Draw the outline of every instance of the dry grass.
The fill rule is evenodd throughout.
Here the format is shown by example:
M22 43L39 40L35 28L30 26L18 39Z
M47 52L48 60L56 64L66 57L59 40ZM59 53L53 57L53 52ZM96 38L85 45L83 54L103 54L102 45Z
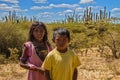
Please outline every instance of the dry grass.
M78 75L78 80L120 80L120 59L107 58L107 59L103 57L100 56L100 52L99 54L98 52L94 50L95 51L90 51L90 49L86 55L84 55L82 54L81 56L81 53L78 54L80 58L81 62L82 63L80 67L78 67L79 72ZM19 66L19 62L18 64L4 64L0 65L0 80L26 80L27 75L27 71Z
M120 80L120 66L119 68L120 64L120 59L115 59L111 57L106 57L108 58L102 57L101 58L101 54L95 49L91 50L90 49L86 55L84 55L80 53L78 54L80 58L82 65L77 69L79 69L78 80ZM110 53L109 53L110 55L112 54Z
M19 64L3 64L1 65L0 66L0 80L26 80L27 74L26 76L27 71L19 66Z

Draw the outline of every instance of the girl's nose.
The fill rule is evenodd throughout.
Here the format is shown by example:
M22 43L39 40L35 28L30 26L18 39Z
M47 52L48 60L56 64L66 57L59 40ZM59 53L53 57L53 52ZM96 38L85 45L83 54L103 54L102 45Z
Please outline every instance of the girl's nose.
M42 33L38 32L36 33L40 35Z

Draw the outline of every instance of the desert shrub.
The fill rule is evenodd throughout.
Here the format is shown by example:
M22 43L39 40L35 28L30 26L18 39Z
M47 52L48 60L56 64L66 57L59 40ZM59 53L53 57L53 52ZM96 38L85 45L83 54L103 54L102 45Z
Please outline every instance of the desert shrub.
M20 51L21 51L21 47L23 43L26 39L25 35L24 30L19 28L16 23L1 23L0 26L0 47L1 45L0 52L1 52L6 54L6 58L8 58L10 55L9 49L7 48L15 48L19 50ZM23 34L24 32L24 36Z
M16 63L20 60L18 59L19 55L18 52L19 54L19 50L16 48L8 48L8 50L11 55L9 58L5 59L5 57L4 53L1 53L0 56L0 64L5 64L12 63Z
M52 41L52 37L53 29L59 27L63 27L68 29L71 33L71 39L70 46L71 48L77 50L78 48L78 50L82 48L87 48L96 47L97 45L104 44L104 43L105 42L101 41L101 38L106 41L110 46L111 42L109 42L109 37L106 37L109 35L105 33L108 31L113 32L113 30L115 34L120 32L120 28L118 26L120 25L97 24L91 24L85 25L81 23L71 23L67 24L57 23L53 23L51 24L47 24L48 33L48 37L50 42L52 45L53 47L54 45L54 43ZM28 36L28 33L29 27L31 24L31 22L26 22L14 23L4 22L6 23L1 23L0 26L0 43L1 49L0 47L0 52L5 53L6 53L6 57L9 57L11 53L12 54L10 50L8 49L12 49L14 51L15 47L18 51L19 52L14 54L14 55L20 53L21 53L21 49L23 44ZM116 40L118 39L118 41L115 42L119 42L119 40L118 38L115 38ZM115 44L120 44L118 43L117 43ZM113 36L115 36L114 34ZM99 35L99 39L98 37ZM104 35L105 34L107 35Z
M107 28L104 26L100 26L98 29L98 33L101 34L107 31Z
M19 50L16 48L8 48L9 51L11 55L9 58L9 61L14 62L18 62L19 58L18 60L19 54L18 56Z
M110 48L112 52L113 57L118 58L120 57L120 36L119 38L120 33L116 31L112 32L114 31L109 32L111 31L107 31L105 32L100 35L98 35L99 41L100 39L100 45L101 43L102 47L106 46Z
M5 57L6 56L2 54L4 53L0 53L0 64L5 64L6 62Z

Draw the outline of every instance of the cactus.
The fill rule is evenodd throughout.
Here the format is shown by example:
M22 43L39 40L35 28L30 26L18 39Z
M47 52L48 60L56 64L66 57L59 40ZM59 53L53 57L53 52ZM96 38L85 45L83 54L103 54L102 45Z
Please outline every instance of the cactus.
M97 22L97 21L100 21L104 19L104 20L107 20L107 16L108 16L108 19L110 19L111 15L110 15L110 12L108 13L106 12L106 7L104 7L104 10L100 10L99 13L94 13L92 12L92 8L91 7L88 8L87 6L86 10L84 10L84 14L83 14L82 20L83 22L89 22L89 21L92 21L92 22ZM107 15L108 14L108 15Z
M65 14L65 19L66 17L65 21L61 21L65 23L66 22L71 23L78 22L82 21L81 22L89 23L87 22L96 22L104 19L107 23L107 20L110 20L111 18L111 12L108 12L107 14L106 7L104 7L104 10L100 10L99 13L96 13L92 12L92 8L90 7L86 7L86 8L83 13L83 15L81 15L75 14L75 9L72 14L68 15L69 14ZM29 19L25 16L20 17L19 15L19 18L16 14L16 11L15 10L13 11L9 11L9 12L8 16L3 17L3 20L7 21L5 22L9 21L13 22L22 21L31 21L38 20L34 15L33 17Z
M104 7L104 19L106 19L106 7Z
M74 14L68 15L65 14L66 19L68 23L72 23L76 21L74 20L75 16L75 9L73 13Z
M111 13L110 11L109 13L108 17L109 15L108 19L110 19Z

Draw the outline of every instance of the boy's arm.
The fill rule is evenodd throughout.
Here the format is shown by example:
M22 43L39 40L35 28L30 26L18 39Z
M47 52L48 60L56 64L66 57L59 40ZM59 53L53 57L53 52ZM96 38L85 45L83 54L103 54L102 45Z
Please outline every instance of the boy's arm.
M45 78L46 76L47 80L51 80L50 75L50 74L49 70L45 70Z
M73 76L73 80L77 80L78 71L76 67L74 70Z

